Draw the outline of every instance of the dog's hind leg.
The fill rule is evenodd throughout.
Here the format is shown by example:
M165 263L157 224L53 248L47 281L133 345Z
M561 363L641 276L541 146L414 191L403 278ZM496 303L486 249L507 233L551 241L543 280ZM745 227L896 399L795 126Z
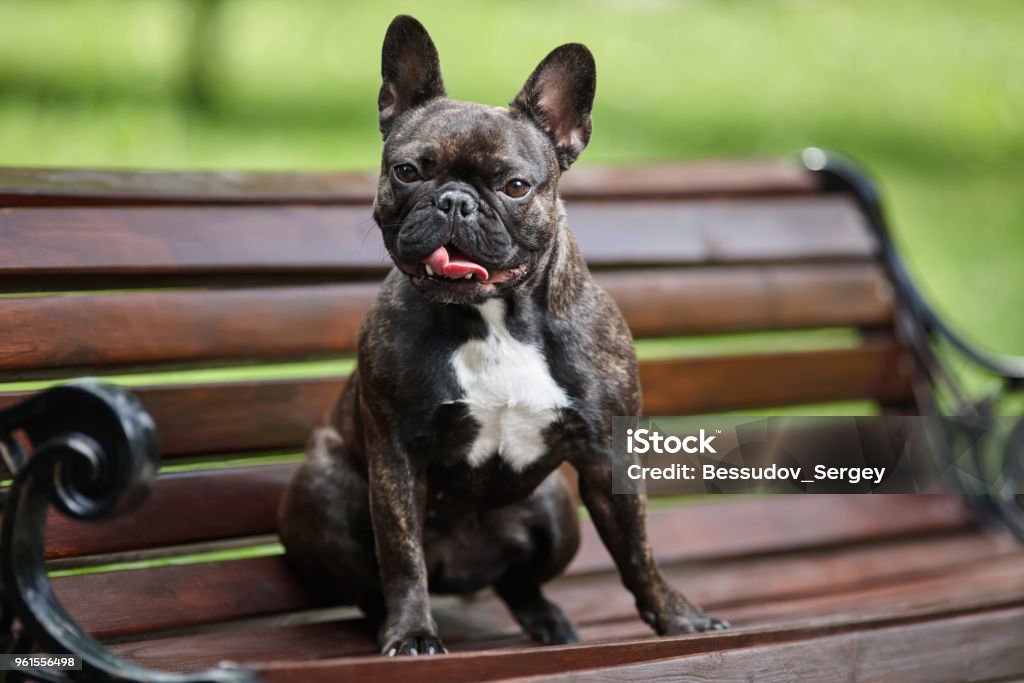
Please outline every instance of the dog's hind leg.
M560 472L554 471L538 488L527 502L533 509L528 529L532 542L531 551L523 561L512 564L494 586L495 590L507 605L516 620L533 640L545 644L562 644L580 642L575 627L560 607L544 598L541 585L561 573L573 558L579 546L579 528L577 514L565 481Z
M323 427L314 433L307 448L307 455L280 504L278 529L288 562L314 591L328 603L358 606L377 627L384 616L384 606L370 517L368 482L345 453L345 445L333 428Z

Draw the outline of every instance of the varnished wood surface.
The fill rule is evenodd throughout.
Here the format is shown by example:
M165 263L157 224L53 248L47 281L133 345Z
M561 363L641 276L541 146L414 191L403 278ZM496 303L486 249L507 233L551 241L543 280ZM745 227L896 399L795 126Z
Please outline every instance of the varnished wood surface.
M359 323L376 298L378 286L374 281L303 286L149 291L0 299L0 371L28 373L35 369L51 373L60 368L91 368L249 359L271 360L355 353ZM880 327L890 323L892 302L888 286L877 265L852 264L609 271L597 273L597 280L615 298L636 338L785 329L809 329L834 326Z
M125 171L84 169L0 168L0 205L67 205L157 203L207 204L216 203L367 203L372 201L378 174L371 172L329 173L286 173ZM678 164L623 168L576 168L561 179L561 190L567 198L624 198L643 199L655 197L733 196L755 194L806 194L818 191L816 179L795 164L766 159L725 161L712 160Z
M466 604L443 600L435 609L440 628L455 656L450 659L400 659L401 665L381 657L359 657L376 651L372 634L360 620L166 638L116 645L116 651L151 665L166 665L175 652L188 651L197 667L229 654L243 661L268 662L271 669L304 671L303 661L345 656L330 663L308 665L314 673L318 666L338 667L334 673L359 680L361 675L439 677L454 680L488 680L543 671L555 672L652 659L697 654L722 647L758 647L781 641L943 618L1021 604L1024 587L1024 565L1018 548L997 543L984 548L961 537L878 546L859 546L806 556L773 556L738 561L669 566L666 576L694 598L734 622L734 632L675 639L655 639L637 617L631 599L611 575L569 576L555 581L548 591L580 625L585 644L577 647L517 649L527 644L498 600L489 597ZM616 651L608 639L639 639L634 652ZM601 660L602 653L615 656Z
M53 278L84 274L135 275L143 287L147 276L158 274L232 274L317 272L337 278L383 274L390 266L369 206L196 206L33 208L0 208L0 277L48 275ZM659 266L742 263L846 261L869 260L877 249L854 205L841 195L824 197L753 199L742 201L577 202L568 206L569 222L585 257L594 267Z

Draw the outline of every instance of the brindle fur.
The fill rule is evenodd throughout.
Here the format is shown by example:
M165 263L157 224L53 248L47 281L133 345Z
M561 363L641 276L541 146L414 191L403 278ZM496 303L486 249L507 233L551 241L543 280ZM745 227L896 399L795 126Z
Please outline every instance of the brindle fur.
M544 644L577 642L576 630L562 611L544 598L540 585L559 574L574 556L580 539L575 509L558 466L567 459L578 471L580 494L644 620L662 635L725 627L724 623L695 607L665 581L654 562L646 536L644 496L611 494L612 415L637 415L641 404L632 336L614 303L592 280L568 226L558 194L558 180L588 141L595 76L592 57L583 45L564 45L545 58L507 110L445 98L436 49L422 26L411 17L397 17L385 37L380 105L385 145L374 214L390 253L398 264L416 264L440 245L453 244L492 271L526 263L524 275L489 291L428 282L394 268L385 280L378 300L361 325L357 367L326 425L312 435L304 462L281 504L280 534L292 565L327 597L358 606L377 624L383 653L422 654L444 651L430 612L428 592L464 594L493 586L527 633ZM518 472L497 456L474 468L465 459L479 427L464 406L448 360L462 343L489 334L475 304L495 295L505 300L505 323L512 337L541 349L552 377L572 402L543 433L548 452ZM473 196L481 208L468 219L438 217L436 196L452 186ZM493 188L511 174L527 178L534 187L526 199L514 201ZM422 168L423 181L406 186L392 178L393 165L412 159Z

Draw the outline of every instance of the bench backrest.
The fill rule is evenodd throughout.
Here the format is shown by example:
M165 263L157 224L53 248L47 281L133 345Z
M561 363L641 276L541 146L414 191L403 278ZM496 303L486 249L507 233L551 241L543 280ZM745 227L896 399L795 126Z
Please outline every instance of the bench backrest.
M160 427L165 466L215 464L163 476L149 502L133 516L95 527L52 518L47 550L58 568L272 541L275 505L311 427L332 406L350 369L359 323L389 265L370 214L374 177L359 174L277 175L64 172L0 169L0 408L20 399L49 382L86 375L110 376L133 387ZM711 340L679 356L676 346L642 341L641 377L648 415L693 414L864 399L898 410L912 409L909 359L893 333L891 293L874 242L852 198L819 188L813 175L793 165L770 162L728 162L618 170L575 169L562 182L571 225L596 278L615 297L638 340L688 336ZM182 604L131 625L99 609L82 621L104 636L175 627L224 614L227 604ZM229 607L244 614L266 609L253 588ZM284 589L287 604L300 609L305 599ZM788 331L782 338L752 335Z

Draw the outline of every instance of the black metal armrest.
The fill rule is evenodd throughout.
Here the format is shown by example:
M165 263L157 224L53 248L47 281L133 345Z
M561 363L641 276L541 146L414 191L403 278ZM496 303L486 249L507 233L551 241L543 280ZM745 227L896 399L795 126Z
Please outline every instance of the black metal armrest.
M192 674L168 673L146 669L116 657L81 629L56 598L47 576L44 557L46 515L51 504L66 515L79 520L97 520L130 511L145 499L154 481L159 461L158 435L152 419L133 395L118 387L87 380L50 389L0 413L0 454L15 478L4 500L0 568L0 642L4 653L74 654L82 657L81 671L38 670L0 673L4 680L21 680L24 676L47 681L130 681L142 683L238 683L257 680L247 670L225 667Z
M947 426L944 453L951 470L959 473L956 482L979 512L1006 525L1020 540L1024 540L1024 419L1018 419L1012 430L996 429L995 421L1008 419L996 415L996 408L1009 392L1024 389L1024 357L995 354L971 344L950 327L932 308L916 287L892 240L877 185L862 169L841 155L812 147L803 153L803 165L819 176L825 189L849 193L855 198L879 244L883 264L893 285L896 302L896 328L914 355L928 386L916 392L920 407L934 415L957 418L943 422ZM996 388L975 399L971 396L949 367L951 357L958 357L976 369L996 379ZM939 352L942 346L948 347L949 353Z

